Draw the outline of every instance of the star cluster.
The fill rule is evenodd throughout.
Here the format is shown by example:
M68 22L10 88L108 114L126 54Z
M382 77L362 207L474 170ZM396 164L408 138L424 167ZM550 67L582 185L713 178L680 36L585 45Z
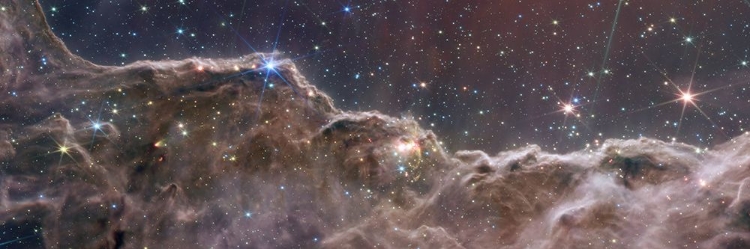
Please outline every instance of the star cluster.
M41 2L53 29L73 52L96 63L118 65L145 59L180 59L190 57L234 57L254 52L278 52L280 57L292 59L311 81L333 96L337 105L349 110L378 110L390 115L412 117L441 136L449 149L481 148L496 151L537 143L546 150L568 151L580 149L606 138L637 138L642 136L709 147L746 132L750 118L745 110L750 100L748 73L750 26L750 5L745 1L712 2L612 1L432 1L231 1L219 2L195 0L154 1L92 1L47 0Z

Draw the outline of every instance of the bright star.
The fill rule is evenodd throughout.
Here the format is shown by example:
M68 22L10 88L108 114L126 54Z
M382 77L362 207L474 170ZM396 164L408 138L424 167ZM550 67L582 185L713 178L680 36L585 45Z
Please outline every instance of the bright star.
M268 69L269 70L276 70L277 64L273 61L272 60L267 62L266 62L264 66L264 68Z
M694 97L691 93L687 92L683 93L682 92L681 100L682 100L686 103L692 102L694 98Z
M68 154L70 148L65 145L60 145L58 148L57 152L59 152L63 154Z
M54 151L54 153L60 153L60 162L62 162L62 160L63 156L67 156L72 158L71 153L73 148L69 146L68 147L67 141L64 141L62 144L55 142L57 145L57 150Z
M574 110L575 110L573 105L569 104L565 104L564 106L563 104L563 110L565 114L570 114L574 112Z

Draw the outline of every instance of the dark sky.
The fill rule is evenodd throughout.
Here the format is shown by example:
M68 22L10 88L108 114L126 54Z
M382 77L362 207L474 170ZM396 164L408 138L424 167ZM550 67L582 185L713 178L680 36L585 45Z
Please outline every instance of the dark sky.
M466 0L378 1L214 1L191 0L143 1L42 0L50 25L72 51L93 62L108 65L119 65L141 60L180 59L190 57L238 57L247 53L279 51L279 57L293 59L309 80L334 98L337 106L347 110L375 110L395 116L414 117L427 128L434 130L449 149L483 149L492 152L535 143L547 150L568 151L581 149L609 138L652 137L667 141L673 140L708 147L745 132L750 121L750 17L750 2L743 0L707 1L470 1Z

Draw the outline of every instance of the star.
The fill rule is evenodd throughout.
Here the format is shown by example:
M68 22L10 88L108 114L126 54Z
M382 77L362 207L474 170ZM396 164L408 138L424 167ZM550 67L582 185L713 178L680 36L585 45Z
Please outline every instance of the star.
M57 148L56 150L51 153L58 153L60 154L59 163L61 163L64 156L66 156L72 159L75 161L71 154L73 152L73 148L72 146L68 144L67 140L63 140L62 144L56 141L55 141Z
M101 130L102 125L101 124L100 122L93 122L92 124L92 128L96 130Z
M689 103L693 102L694 96L694 95L689 92L685 92L681 95L680 99L686 103Z
M563 104L563 112L566 114L572 114L574 111L575 110L573 105L569 104L565 104L564 106Z
M70 148L66 145L59 145L57 151L55 151L65 155L69 155L69 152Z
M270 70L275 71L277 66L279 66L272 60L268 61L267 61L263 67L264 68L268 70Z

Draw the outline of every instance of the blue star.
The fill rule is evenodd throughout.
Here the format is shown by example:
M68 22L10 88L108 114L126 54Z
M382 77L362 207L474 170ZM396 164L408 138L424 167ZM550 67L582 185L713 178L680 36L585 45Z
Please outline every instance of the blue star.
M276 67L279 66L272 60L270 60L265 63L264 68L268 70L276 71Z

